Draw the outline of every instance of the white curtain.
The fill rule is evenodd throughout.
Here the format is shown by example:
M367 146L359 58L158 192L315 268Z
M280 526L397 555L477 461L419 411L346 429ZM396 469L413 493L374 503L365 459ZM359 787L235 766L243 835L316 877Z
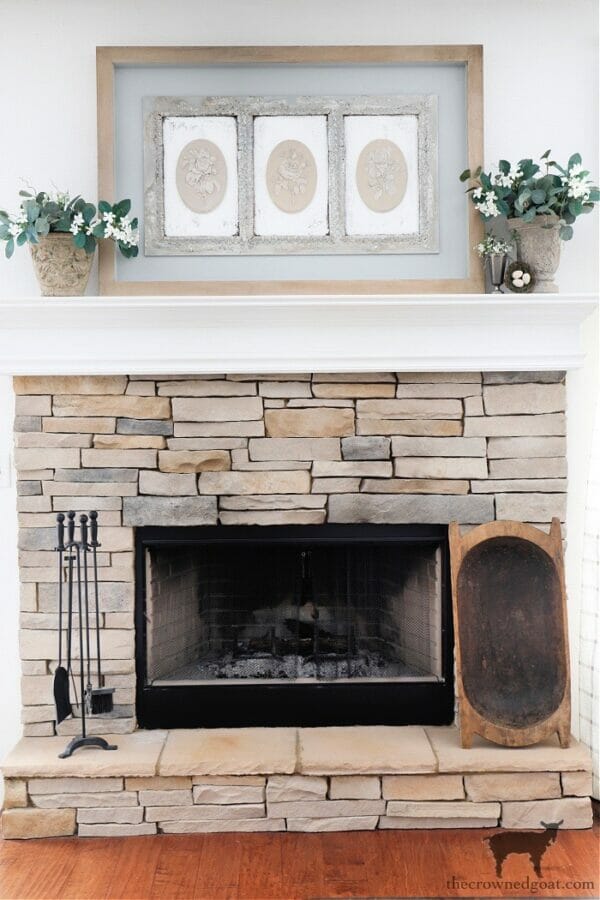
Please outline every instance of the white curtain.
M582 574L580 679L580 734L582 742L591 750L593 762L593 796L600 799L600 774L599 770L600 752L600 403L596 412L587 494Z

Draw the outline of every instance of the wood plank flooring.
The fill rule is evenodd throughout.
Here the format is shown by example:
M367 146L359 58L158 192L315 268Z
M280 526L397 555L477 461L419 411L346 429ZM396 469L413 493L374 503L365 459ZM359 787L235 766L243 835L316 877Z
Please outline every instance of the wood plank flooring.
M493 856L483 838L490 836L491 830L453 830L310 834L240 834L168 835L114 839L61 839L26 841L0 841L0 899L5 900L33 900L39 898L86 900L155 900L193 900L307 900L331 898L516 897L600 897L599 848L600 829L597 823L593 830L561 832L542 860L542 879L537 879L527 855L512 855L506 860L501 882L496 879Z

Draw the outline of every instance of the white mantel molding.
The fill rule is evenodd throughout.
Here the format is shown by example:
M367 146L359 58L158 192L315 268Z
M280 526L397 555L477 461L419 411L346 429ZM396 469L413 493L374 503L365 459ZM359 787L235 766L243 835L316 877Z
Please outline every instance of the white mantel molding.
M572 369L583 364L582 325L598 306L597 295L518 296L468 295L401 296L147 297L26 298L0 301L0 374L168 374L407 371L496 371Z

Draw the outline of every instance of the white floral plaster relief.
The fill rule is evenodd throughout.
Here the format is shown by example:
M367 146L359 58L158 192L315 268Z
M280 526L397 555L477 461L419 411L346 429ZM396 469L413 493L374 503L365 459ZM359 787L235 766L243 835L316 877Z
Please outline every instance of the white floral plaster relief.
M377 235L410 234L419 232L418 116L410 115L344 116L344 128L346 153L345 172L346 233L352 235ZM389 140L399 147L405 158L407 169L406 191L402 200L395 208L384 212L379 212L369 208L360 196L356 180L357 164L361 153L368 143L376 140Z
M164 158L164 210L165 234L171 236L231 236L237 234L239 229L238 212L237 129L235 116L209 116L179 117L164 117L163 128ZM180 153L190 142L203 139L210 141L218 147L223 155L227 170L226 188L221 202L213 209L204 213L193 212L182 200L177 186L176 175Z

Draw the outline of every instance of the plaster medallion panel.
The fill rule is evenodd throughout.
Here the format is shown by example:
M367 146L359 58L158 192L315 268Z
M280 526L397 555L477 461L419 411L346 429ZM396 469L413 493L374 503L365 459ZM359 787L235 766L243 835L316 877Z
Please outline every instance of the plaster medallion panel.
M175 236L197 236L230 237L239 232L237 152L237 123L234 116L168 116L163 119L164 173L164 212L165 234Z

